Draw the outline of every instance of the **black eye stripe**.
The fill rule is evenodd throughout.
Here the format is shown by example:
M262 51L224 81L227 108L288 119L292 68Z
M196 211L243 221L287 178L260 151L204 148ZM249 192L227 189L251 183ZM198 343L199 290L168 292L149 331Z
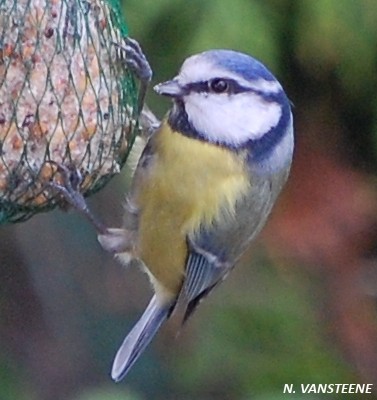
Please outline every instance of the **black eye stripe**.
M212 93L213 91L210 87L210 82L213 82L215 80L221 80L225 82L228 86L227 90L223 93L231 94L235 94L247 92L254 92L258 94L260 92L248 87L245 87L241 85L236 81L232 79L224 78L216 78L209 81L203 81L190 83L184 86L187 93L193 92L200 93Z
M227 94L252 93L258 95L268 102L278 102L283 94L282 89L275 93L272 92L268 93L255 89L248 87L243 86L236 81L231 79L225 78L216 78L224 81L228 84L228 88L226 92L222 92ZM186 94L193 93L213 93L209 86L209 81L202 81L190 83L185 85L184 90Z
M250 91L250 88L246 88L239 84L235 81L231 79L223 78L214 78L216 79L211 79L211 81L206 81L194 82L186 85L185 88L187 92L208 93L213 92L210 88L210 82L214 81L215 80L221 80L227 83L228 87L226 93L230 94L234 94L244 92Z
M199 81L201 82L195 82L187 84L186 84L184 88L186 93L193 92L200 93L205 92L209 92L208 85L208 83L204 81Z

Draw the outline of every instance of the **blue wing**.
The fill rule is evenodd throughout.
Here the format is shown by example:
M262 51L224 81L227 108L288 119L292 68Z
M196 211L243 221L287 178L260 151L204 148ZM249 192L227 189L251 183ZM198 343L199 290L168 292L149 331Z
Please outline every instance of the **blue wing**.
M186 266L186 275L177 304L182 303L182 298L185 305L185 310L183 319L183 323L186 322L189 317L203 298L220 282L224 279L229 269L219 263L212 257L205 256L204 254L200 254L195 251L191 251L187 259ZM209 261L211 257L213 260Z
M253 239L263 227L274 203L283 181L284 181L288 171L283 171L281 176L254 178L248 194L237 200L234 213L228 213L224 211L220 218L209 226L203 227L191 237L187 238L189 251L186 262L185 277L177 304L183 305L185 310L184 321L189 317L203 298L218 284L225 278Z

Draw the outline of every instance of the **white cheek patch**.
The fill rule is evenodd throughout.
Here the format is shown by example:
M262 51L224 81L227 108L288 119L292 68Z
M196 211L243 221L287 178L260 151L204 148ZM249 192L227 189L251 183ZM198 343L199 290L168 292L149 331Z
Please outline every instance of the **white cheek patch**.
M262 97L252 93L248 92L231 95L221 94L192 93L185 98L185 107L190 122L196 130L211 141L218 141L226 144L239 146L251 139L254 140L260 138L272 128L278 124L282 114L282 108L278 103L265 101Z

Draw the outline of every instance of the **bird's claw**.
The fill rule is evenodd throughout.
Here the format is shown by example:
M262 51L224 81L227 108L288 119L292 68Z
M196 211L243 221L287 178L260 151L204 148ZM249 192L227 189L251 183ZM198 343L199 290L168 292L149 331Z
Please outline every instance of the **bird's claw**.
M61 179L61 183L56 179L51 180L48 185L59 193L67 203L80 212L93 224L97 232L101 234L107 233L107 228L99 221L94 217L89 208L83 195L80 190L80 188L83 178L78 169L73 166L67 166L60 163L52 162L56 166L56 170Z
M137 112L140 113L143 107L144 102L148 86L152 78L153 73L148 61L140 46L138 42L132 38L126 37L124 40L124 45L114 42L113 43L120 51L120 57L125 63L128 69L130 69L135 75L139 79L140 83L138 99L138 107Z
M148 83L151 81L153 73L148 61L146 57L141 48L140 44L135 40L131 38L127 37L125 41L126 62L129 68L133 71L140 81Z

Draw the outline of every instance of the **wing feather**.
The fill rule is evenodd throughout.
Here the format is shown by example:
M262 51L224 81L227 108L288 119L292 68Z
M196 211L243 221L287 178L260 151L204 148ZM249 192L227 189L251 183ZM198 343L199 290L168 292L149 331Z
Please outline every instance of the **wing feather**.
M198 232L188 239L189 252L187 258L185 270L185 277L177 304L184 304L185 312L183 320L185 322L193 312L201 300L212 291L215 286L225 278L253 239L263 227L271 210L282 185L282 181L286 179L287 171L283 171L281 175L277 175L270 179L262 178L255 178L249 192L242 198L237 200L234 213L223 213L222 218L213 222L210 226L202 227Z

